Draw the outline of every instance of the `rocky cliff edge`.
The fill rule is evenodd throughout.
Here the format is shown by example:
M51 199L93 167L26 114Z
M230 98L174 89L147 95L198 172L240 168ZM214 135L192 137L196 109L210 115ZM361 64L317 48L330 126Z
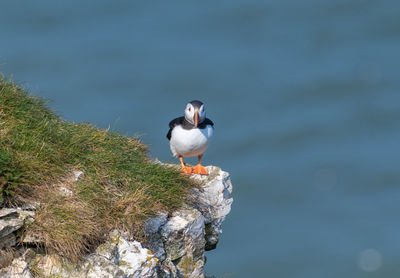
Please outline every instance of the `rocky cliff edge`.
M214 166L208 166L209 176L192 175L191 178L199 180L202 185L197 189L193 189L189 201L185 206L169 215L165 212L146 221L144 230L147 240L144 244L130 238L129 233L115 230L110 233L109 240L87 255L77 265L66 261L58 256L46 254L45 250L40 250L40 242L35 242L35 238L27 236L21 236L24 226L35 221L35 207L5 208L0 210L0 260L0 277L10 278L47 277L136 277L147 278L204 277L205 251L215 249L222 231L220 226L230 211L233 200L231 196L232 186L229 174ZM13 247L14 253L5 252L9 247ZM78 179L81 173L77 172L74 176Z

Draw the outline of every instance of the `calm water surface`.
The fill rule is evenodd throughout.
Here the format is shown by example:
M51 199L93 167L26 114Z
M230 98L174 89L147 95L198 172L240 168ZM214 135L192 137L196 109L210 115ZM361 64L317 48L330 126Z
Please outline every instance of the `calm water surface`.
M151 147L151 155L164 161L177 162L171 156L165 136L169 120L182 114L187 101L197 99L205 101L208 115L216 124L215 139L204 157L204 163L219 166L231 173L234 187L234 205L223 226L224 231L217 249L208 253L207 273L223 277L294 277L298 278L361 277L400 277L400 171L400 124L400 3L394 0L216 1L191 2L173 1L20 1L4 0L0 8L0 71L25 85L31 92L52 100L50 106L67 120L90 123L128 135L138 134Z

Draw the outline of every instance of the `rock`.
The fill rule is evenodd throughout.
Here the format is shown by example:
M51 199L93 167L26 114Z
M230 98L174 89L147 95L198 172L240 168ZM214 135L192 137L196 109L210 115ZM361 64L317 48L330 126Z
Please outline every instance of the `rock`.
M1 270L0 275L3 278L31 278L33 277L29 270L28 265L28 263L23 259L25 258L21 257L13 260L10 266L6 267Z
M141 244L137 241L130 241L124 238L118 231L113 231L110 241L98 247L94 255L88 257L89 265L96 266L89 268L88 277L105 277L109 274L115 275L113 277L141 277L145 278L150 277L156 277L156 272L155 267L157 264L158 260L149 249L143 248ZM105 274L103 269L95 267L99 265L106 265L107 270Z
M201 211L205 218L205 225L206 251L215 249L218 242L219 236L222 232L221 226L226 216L230 212L233 199L231 196L232 192L232 186L229 174L214 166L208 166L209 176L193 176L193 178L199 180L204 183L200 190L197 189L193 190L194 200L194 206Z
M40 245L44 244L44 243L43 239L39 238L38 236L32 235L25 233L22 237L22 242L26 244Z
M146 221L145 226L146 235L150 236L158 232L159 232L160 228L166 223L168 216L168 214L166 213L160 213L158 216L150 218L150 219Z
M205 251L215 249L221 232L221 225L227 215L230 211L233 200L231 196L232 191L232 187L229 174L223 171L219 167L208 166L207 169L210 174L207 176L193 175L190 177L202 183L201 188L193 190L191 205L174 213L167 222L163 223L165 218L151 221L158 224L154 230L146 228L146 230L153 234L152 238L157 235L156 231L159 225L162 238L162 243L156 240L158 248L154 248L152 244L148 248L160 250L160 246L164 246L165 253L165 257L159 257L162 263L159 269L159 273L160 277L204 277ZM173 166L167 165L167 167L175 167ZM159 250L156 254L160 254Z
M39 201L35 201L35 202L23 204L21 207L18 207L22 210L29 210L33 211L37 209L40 205L40 202Z
M62 196L68 197L73 196L73 192L69 189L63 186L61 186L60 185L59 190Z
M31 265L34 266L35 277L69 277L85 277L79 275L79 272L76 268L76 266L71 265L65 262L64 265L61 261L60 258L54 255L49 255L35 254L32 259Z
M172 272L176 277L204 277L203 271L204 263L204 248L205 244L204 233L204 217L199 211L193 208L186 208L175 212L172 216L161 229L161 233L165 248L166 255L166 259L164 263Z
M84 173L80 171L74 171L65 176L64 179L60 180L60 182L54 186L59 189L58 190L61 195L66 197L70 197L74 195L73 190L72 192L73 184L74 184L82 177L84 176Z
M19 229L23 226L24 222L24 218L23 217L19 217L19 215L17 212L15 215L14 211L12 214L8 214L7 217L3 217L0 221L0 238L4 238L6 236Z
M152 277L156 275L155 268L157 264L158 260L152 253L149 249L143 248L139 242L135 241L128 241L121 238L118 246L118 250L119 258L117 263L120 269L126 276L135 277Z
M16 236L12 233L9 234L5 236L0 238L0 249L7 247L10 247L15 245L16 243Z
M160 232L161 228L167 221L168 216L167 213L161 213L157 216L152 218L147 221L146 222L144 226L145 230L145 233L148 239L146 243L145 247L151 250L157 258L161 261L165 260L165 254L164 243Z
M79 264L71 264L55 255L40 254L32 248L28 257L24 255L12 261L11 265L3 269L0 273L0 277L32 277L28 269L29 265L33 266L35 274L39 273L45 277L94 277L167 278L204 278L205 251L215 249L221 232L221 225L231 208L232 200L232 185L228 174L217 167L208 166L209 176L192 175L191 177L201 182L200 188L192 190L191 202L171 214L161 213L157 216L149 219L144 224L144 232L148 240L143 244L130 238L129 233L116 230L110 233L109 240L100 246L93 252L85 256ZM28 211L19 209L0 209L0 244L10 245L15 244L15 231L21 228L24 224L28 224L34 221L34 211ZM39 244L38 240L26 234L22 239L24 243L30 243ZM83 173L74 172L75 182Z
M141 243L137 241L130 241L126 239L117 231L112 231L109 241L99 246L94 253L87 255L79 265L69 265L58 258L50 255L37 255L36 260L36 267L43 276L48 277L85 277L89 278L108 277L155 278L157 277L156 268L158 260L150 250L142 247Z
M33 222L35 213L32 211L25 211L18 208L17 209L13 208L4 208L0 210L0 249L6 247L10 247L16 245L16 236L12 233L22 228L25 224L29 224Z
M19 208L17 210L20 216L25 222L25 223L30 221L34 221L35 213L34 211L27 210L23 210Z
M0 219L7 218L13 218L18 217L18 213L17 209L13 208L4 208L0 210Z
M201 211L205 218L206 224L211 223L217 220L221 222L230 211L233 200L231 196L232 192L232 186L229 174L223 171L219 168L214 166L208 166L207 168L210 174L209 176L198 176L200 175L193 176L193 178L202 182L201 190L195 189L194 192L195 204L197 208Z
M77 181L81 178L84 177L84 172L80 171L75 171L73 172L74 178L74 180Z

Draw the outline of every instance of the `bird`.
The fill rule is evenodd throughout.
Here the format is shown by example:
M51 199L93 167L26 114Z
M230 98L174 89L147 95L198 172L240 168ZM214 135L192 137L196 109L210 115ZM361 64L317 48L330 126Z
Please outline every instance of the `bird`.
M193 100L188 103L184 111L184 116L173 119L169 124L169 130L166 136L169 141L171 151L174 156L179 158L182 168L182 174L186 174L188 175L192 174L208 175L207 169L200 164L204 153L207 149L214 132L214 124L210 119L206 118L204 103L198 100ZM198 164L192 168L185 165L183 161L183 157L193 157L198 156Z

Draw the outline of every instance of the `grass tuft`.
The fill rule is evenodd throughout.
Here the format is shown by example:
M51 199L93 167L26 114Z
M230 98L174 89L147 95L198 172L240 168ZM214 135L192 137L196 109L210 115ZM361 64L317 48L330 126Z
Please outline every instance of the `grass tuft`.
M89 124L66 122L49 110L44 100L27 94L23 88L11 81L0 77L0 206L12 206L39 201L41 205L36 212L35 222L26 228L26 233L33 235L43 241L48 252L56 253L75 261L103 241L107 233L113 228L118 227L131 231L138 236L143 234L142 227L145 219L162 211L171 211L181 206L185 199L189 188L195 186L190 180L182 176L175 170L151 162L147 154L147 147L136 138L128 138L107 130L101 130ZM84 177L75 182L72 175L75 170L84 171ZM65 194L61 188L66 189L73 194Z

